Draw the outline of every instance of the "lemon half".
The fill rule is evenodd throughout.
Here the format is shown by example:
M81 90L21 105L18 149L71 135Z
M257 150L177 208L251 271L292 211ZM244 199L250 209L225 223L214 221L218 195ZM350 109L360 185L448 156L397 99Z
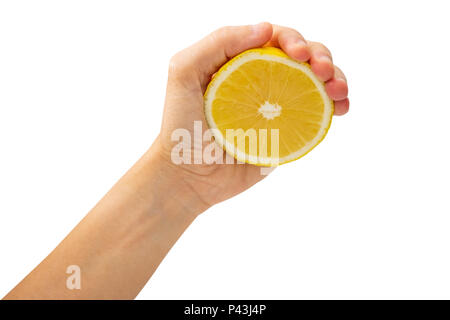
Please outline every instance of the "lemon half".
M204 105L206 120L216 142L228 153L239 161L264 166L275 166L295 160L306 154L322 141L330 127L334 108L333 101L326 95L324 84L313 73L309 64L298 62L290 58L278 48L259 48L245 51L227 62L216 74L209 84L204 96Z

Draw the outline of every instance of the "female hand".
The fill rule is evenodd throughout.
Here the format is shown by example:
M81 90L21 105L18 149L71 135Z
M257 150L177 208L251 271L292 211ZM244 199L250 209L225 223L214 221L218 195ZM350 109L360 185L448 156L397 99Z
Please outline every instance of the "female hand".
M322 44L317 42L306 41L300 33L294 29L273 25L266 22L255 25L226 27L217 30L190 47L178 53L172 58L170 63L165 105L162 127L161 132L154 145L161 156L168 170L175 171L180 184L186 184L187 188L198 198L203 210L217 203L227 199L245 190L266 176L261 173L260 167L249 164L228 164L224 159L223 164L190 163L174 164L171 158L171 151L178 142L171 139L173 132L178 129L185 129L189 131L192 138L201 138L207 126L203 110L203 95L210 80L220 67L233 57L250 48L268 46L279 47L292 58L299 61L308 61L317 77L325 83L326 90L329 96L335 103L335 115L343 115L349 110L348 89L346 79L342 71L333 64L330 51ZM194 121L200 121L202 130L201 137L194 137ZM194 154L196 146L206 146L204 141L191 142L191 154ZM224 157L228 157L224 152Z

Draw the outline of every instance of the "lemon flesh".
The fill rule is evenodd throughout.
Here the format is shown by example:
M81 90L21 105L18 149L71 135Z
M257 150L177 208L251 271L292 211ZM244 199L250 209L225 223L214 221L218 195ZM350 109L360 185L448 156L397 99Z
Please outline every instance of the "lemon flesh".
M331 123L333 111L333 103L326 94L324 84L316 77L307 63L300 63L290 58L278 48L260 48L246 51L233 58L220 69L209 84L205 94L205 117L216 141L228 153L240 161L265 166L275 166L298 159L314 148L325 136Z

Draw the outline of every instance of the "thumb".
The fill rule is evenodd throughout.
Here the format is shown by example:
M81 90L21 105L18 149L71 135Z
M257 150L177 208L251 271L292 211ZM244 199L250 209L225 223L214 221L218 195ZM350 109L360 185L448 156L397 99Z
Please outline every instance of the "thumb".
M175 55L171 62L171 69L176 72L187 73L198 76L203 89L205 88L211 77L227 60L248 49L262 46L272 38L272 24L265 22L254 25L238 26L232 26L220 28L193 45Z

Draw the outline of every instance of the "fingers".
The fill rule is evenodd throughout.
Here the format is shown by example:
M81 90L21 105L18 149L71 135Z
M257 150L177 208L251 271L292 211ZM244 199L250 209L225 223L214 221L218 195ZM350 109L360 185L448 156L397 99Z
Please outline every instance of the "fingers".
M323 44L315 42L309 42L309 46L311 54L310 64L313 71L319 79L325 82L325 88L329 97L334 100L335 108L335 115L342 115L348 112L349 108L348 89L347 79L341 70L333 64L331 53Z
M270 41L264 46L273 46L281 48L283 51L291 57L299 61L309 61L311 65L313 72L318 76L320 80L325 81L330 80L334 74L334 68L330 51L325 46L320 43L306 41L302 35L297 31L293 29L276 25L273 25L273 33Z
M291 57L299 61L308 61L310 58L310 51L306 41L301 34L297 31L293 29L276 25L273 25L273 32L272 37L266 46L272 46L281 48L283 51Z
M330 98L334 100L335 110L335 115L343 115L349 111L348 87L346 78L344 74L338 67L334 66L334 77L329 80L325 83L325 87L326 91Z
M226 61L238 54L248 49L262 46L269 41L272 35L272 24L265 22L255 25L224 27L217 30L190 47L180 52L173 57L171 61L170 72L178 76L188 76L197 75L203 88L205 88L211 77Z
M334 66L332 61L332 57L330 52L323 44L316 42L309 42L309 46L311 53L311 57L310 62L313 72L317 75L319 79L325 82L331 79L334 75Z
M348 94L348 90L347 81L344 74L343 73L338 67L334 66L334 77L329 80L325 83L325 87L326 91L330 98L336 101L338 101L346 99Z
M338 101L335 101L334 106L334 114L337 115L343 115L347 113L349 109L349 100L347 97L346 99Z

